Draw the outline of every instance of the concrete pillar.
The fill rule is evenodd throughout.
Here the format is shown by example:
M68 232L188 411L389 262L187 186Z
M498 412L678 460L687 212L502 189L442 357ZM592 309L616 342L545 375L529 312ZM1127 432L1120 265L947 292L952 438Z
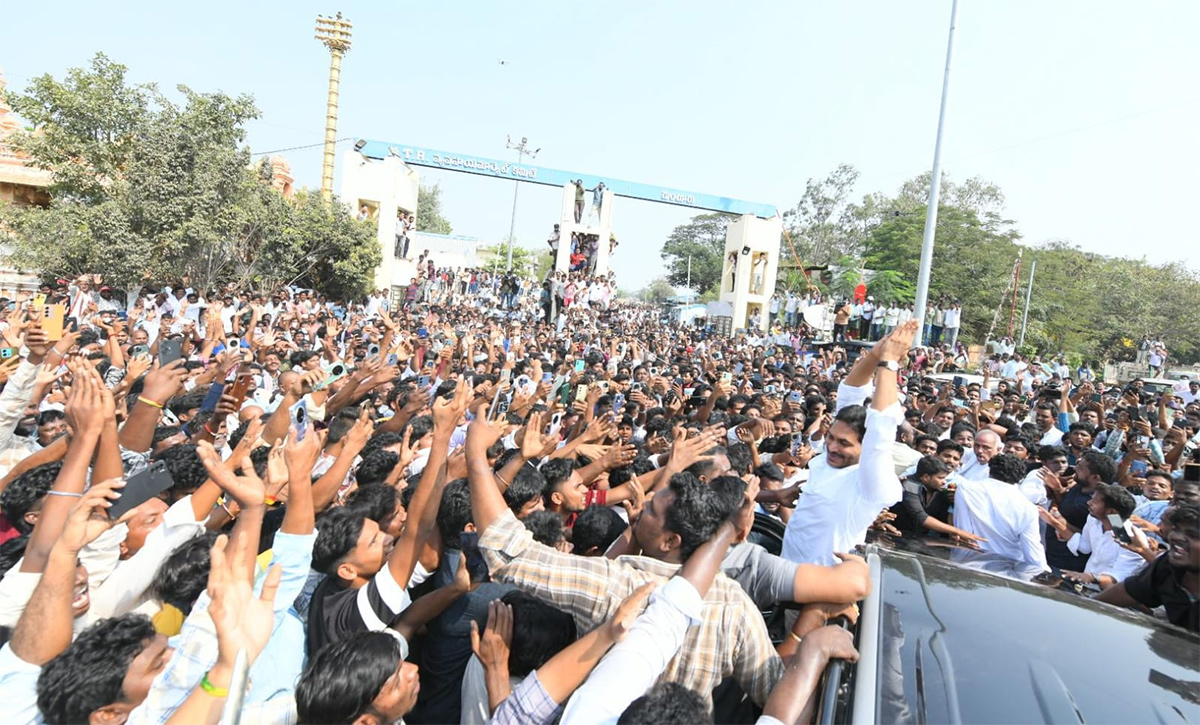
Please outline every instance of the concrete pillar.
M761 318L760 331L766 332L769 325L769 302L775 288L778 266L782 223L780 217L762 219L747 213L730 224L727 231L723 262L719 299L731 304L733 318L731 331L747 328L750 315L757 308Z

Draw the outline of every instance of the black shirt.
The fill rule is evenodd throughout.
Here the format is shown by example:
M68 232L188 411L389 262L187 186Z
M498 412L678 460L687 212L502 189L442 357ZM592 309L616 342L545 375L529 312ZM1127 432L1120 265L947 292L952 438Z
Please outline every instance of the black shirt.
M387 629L411 602L408 593L396 583L386 562L382 569L364 586L357 589L348 588L337 575L328 576L317 586L311 601L307 625L307 650L310 658L327 644L340 641L360 632L371 631L393 631Z
M931 516L943 522L948 522L951 502L949 496L945 490L934 492L928 490L920 483L910 479L903 482L904 492L901 501L890 508L891 512L897 516L892 524L906 536L924 536L935 533L924 527L924 522Z
M1134 599L1145 606L1153 608L1161 605L1165 608L1168 620L1174 624L1200 633L1200 601L1193 597L1182 585L1182 572L1170 566L1167 555L1162 555L1152 563L1124 581L1126 592Z
M1052 527L1047 527L1044 535L1047 562L1050 566L1069 571L1083 572L1090 555L1084 554L1072 554L1066 543L1058 539L1056 531ZM1092 491L1084 492L1082 483L1078 483L1064 493L1058 505L1058 511L1067 522L1081 532L1089 517L1088 504L1092 496Z

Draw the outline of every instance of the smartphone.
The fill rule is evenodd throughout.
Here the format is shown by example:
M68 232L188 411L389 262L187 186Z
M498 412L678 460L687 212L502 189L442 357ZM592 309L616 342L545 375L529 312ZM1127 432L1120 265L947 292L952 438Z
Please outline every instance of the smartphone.
M1098 404L1102 402L1102 394L1092 394L1090 397L1091 402Z
M727 385L732 383L732 373L728 372L723 372L720 377L721 382Z
M347 371L345 364L338 362L327 368L328 376L323 380L313 386L313 390L320 390L329 386L329 385L345 376Z
M1133 538L1128 522L1123 521L1119 514L1109 514L1107 517L1111 529L1118 541L1128 544L1132 542Z
M511 379L511 369L507 368L502 368L500 374L499 381L502 383L509 382Z
M488 581L488 571L486 563L483 558L478 545L479 536L478 532L465 532L460 532L460 549L466 558L467 569L472 583L484 582Z
M296 441L301 441L305 437L309 424L309 419L306 401L302 399L289 408L289 415L292 426L297 430Z
M136 358L136 357L149 356L149 347L145 345L135 345L130 348L130 356Z
M182 358L182 338L171 338L159 341L159 359L160 367L165 367L169 364Z
M574 372L580 373L584 371L585 367L585 361L580 359L575 361L574 366Z
M808 437L806 433L802 432L792 433L792 439L790 452L793 457L798 453L799 449L808 443Z
M586 400L588 391L588 386L585 384L580 384L576 390L575 401L580 402Z
M390 353L387 358L387 366L396 366L398 363L398 356L394 353Z
M788 395L787 401L791 404L800 404L802 401L802 392L797 390L792 390Z
M127 478L125 487L121 490L119 498L113 501L107 513L110 519L116 520L129 511L137 507L171 487L173 483L172 477L163 461L153 461L147 468Z
M954 376L952 380L953 385L955 388L962 387L966 386L967 382L965 377L961 376Z
M228 350L236 350L242 348L242 343L240 338L236 337L232 337L226 340L226 345L225 345Z
M564 413L560 411L555 413L550 419L549 434L552 436L558 433L561 427L564 416Z
M1140 410L1137 406L1129 407L1129 414L1131 421L1140 422L1143 418Z
M542 376L541 382L544 384L553 382L554 378L554 372L545 372Z
M429 386L431 382L431 377L427 374L423 374L418 376L417 380L417 384L419 388L424 388Z
M1189 463L1184 466L1183 475L1183 480L1190 482L1200 482L1200 464Z
M249 384L251 381L251 376L247 374L238 375L233 385L230 390L229 394L237 400L239 407L246 397L248 392Z
M510 400L507 395L503 395L503 390L498 387L494 395L493 400L489 409L488 420L494 420L499 416L503 416L508 412L510 404Z
M41 326L48 341L61 341L63 333L66 309L64 305L58 304L44 305Z
M33 307L39 307L45 305L47 297L47 295L39 293L33 297L32 302Z
M15 356L20 352L15 348L5 347L0 349L0 359L8 359Z
M623 408L626 402L625 395L618 393L613 397L612 410L618 414Z

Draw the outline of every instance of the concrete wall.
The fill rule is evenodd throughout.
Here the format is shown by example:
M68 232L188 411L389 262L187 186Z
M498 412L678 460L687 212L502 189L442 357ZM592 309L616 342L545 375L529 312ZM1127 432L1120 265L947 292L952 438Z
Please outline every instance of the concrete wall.
M372 212L371 217L377 224L377 238L382 254L382 264L376 271L375 288L387 289L397 285L407 285L412 276L413 264L395 258L395 239L399 221L397 216L400 210L410 213L416 213L419 184L419 174L396 157L389 157L381 161L368 159L356 151L348 150L343 154L340 199L350 207L353 214L357 215L362 205L366 204ZM415 239L409 244L409 256L415 259L421 250L413 251L417 243Z
M599 276L607 275L609 268L610 245L609 240L612 233L612 224L615 196L611 190L605 189L599 216L591 216L593 193L590 189L585 192L584 207L580 222L576 223L574 218L575 198L575 186L567 183L563 188L563 193L560 217L560 243L555 262L555 272L567 272L570 267L571 234L578 233L582 235L594 234L599 237L597 252L595 274ZM552 230L547 229L547 238Z
M732 329L747 328L751 312L757 309L761 317L760 329L766 332L769 322L769 301L774 291L777 276L782 225L780 217L762 219L747 213L729 225L726 238L719 299L732 305Z

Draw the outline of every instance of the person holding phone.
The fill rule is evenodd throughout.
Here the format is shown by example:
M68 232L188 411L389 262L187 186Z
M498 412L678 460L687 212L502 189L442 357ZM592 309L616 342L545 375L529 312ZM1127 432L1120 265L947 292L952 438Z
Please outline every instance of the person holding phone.
M1102 590L1121 582L1141 569L1145 563L1141 556L1130 549L1121 546L1122 536L1125 543L1136 541L1139 548L1147 547L1144 533L1138 527L1127 524L1136 506L1133 496L1119 484L1102 484L1096 488L1088 502L1088 519L1081 531L1073 531L1064 519L1043 508L1039 511L1041 519L1073 553L1089 555L1082 571L1063 570L1064 577L1096 585Z

